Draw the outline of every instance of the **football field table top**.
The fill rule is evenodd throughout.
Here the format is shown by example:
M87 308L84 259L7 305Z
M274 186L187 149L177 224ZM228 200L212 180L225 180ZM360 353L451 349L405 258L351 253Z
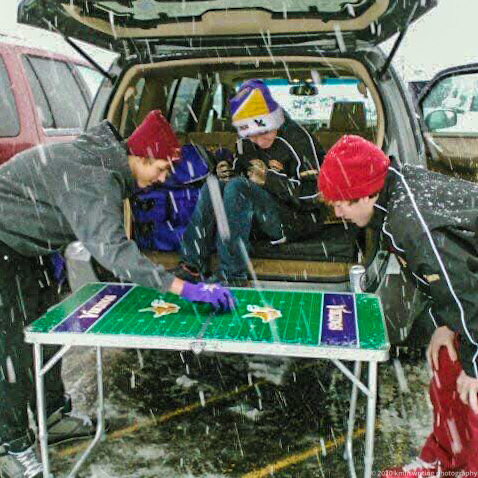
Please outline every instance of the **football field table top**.
M25 330L26 341L31 343L176 350L184 350L257 354L313 358L334 358L348 360L372 360L383 361L388 359L389 344L379 297L371 294L335 293L320 291L263 290L243 288L231 288L237 307L229 313L214 313L209 305L191 303L174 294L162 294L157 290L131 284L89 283L49 310Z

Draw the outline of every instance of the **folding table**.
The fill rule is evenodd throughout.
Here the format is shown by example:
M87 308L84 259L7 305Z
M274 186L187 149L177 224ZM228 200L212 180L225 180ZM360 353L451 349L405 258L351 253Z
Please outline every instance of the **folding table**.
M39 435L44 477L51 477L47 440L44 376L72 346L96 347L97 351L98 417L96 435L68 476L74 476L104 433L104 401L102 373L102 347L136 348L201 352L256 354L271 356L329 359L352 381L352 387L344 458L348 460L351 477L356 476L352 450L352 445L358 389L367 396L364 472L364 478L370 478L372 473L377 385L377 363L389 359L389 344L380 299L372 294L334 293L321 291L265 290L238 288L230 289L236 300L236 308L230 313L214 313L209 305L190 303L173 294L161 294L157 290L130 284L106 283L89 283L52 308L25 330L26 341L34 345L36 385L39 423ZM47 363L43 363L43 346L52 344L63 346ZM368 385L361 381L361 362L368 362ZM340 361L355 361L353 372Z

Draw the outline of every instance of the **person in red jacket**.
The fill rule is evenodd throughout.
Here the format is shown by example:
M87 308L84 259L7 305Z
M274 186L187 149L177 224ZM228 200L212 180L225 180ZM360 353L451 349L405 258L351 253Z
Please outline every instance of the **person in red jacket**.
M358 136L345 135L327 152L319 174L318 186L324 200L333 206L336 216L352 222L361 228L366 226L380 230L389 250L395 253L405 276L428 297L428 314L435 326L427 351L427 360L433 372L429 393L433 408L433 428L420 453L411 463L382 471L379 475L391 478L410 478L448 476L478 476L478 273L467 266L477 253L474 231L478 211L475 204L478 193L478 185L407 165L401 168L395 164L374 144Z

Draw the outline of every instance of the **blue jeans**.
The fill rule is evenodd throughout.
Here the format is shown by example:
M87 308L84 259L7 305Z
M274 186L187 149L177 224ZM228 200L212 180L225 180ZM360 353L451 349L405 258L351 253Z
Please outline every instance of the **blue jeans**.
M283 237L282 228L278 207L275 198L261 187L242 177L232 179L228 182L219 182L221 190L224 207L230 230L230 236L229 240L224 241L217 232L217 223L207 183L202 187L199 198L189 224L184 233L181 244L180 260L195 267L201 272L205 272L208 260L212 252L217 249L219 261L218 273L227 278L243 278L247 276L247 265L246 258L240 245L241 241L248 252L249 250L251 229L253 220L258 229L274 241Z

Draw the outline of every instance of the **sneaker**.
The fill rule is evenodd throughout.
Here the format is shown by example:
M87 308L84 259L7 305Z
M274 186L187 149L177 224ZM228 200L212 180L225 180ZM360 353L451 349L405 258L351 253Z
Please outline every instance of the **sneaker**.
M431 463L426 462L418 457L410 463L401 467L390 468L383 471L380 476L388 478L438 478L442 476L459 476L459 470L455 468L454 469L441 467L438 461Z
M87 416L82 417L69 414L65 414L57 420L53 421L49 418L47 423L48 433L48 445L54 445L67 442L74 440L85 439L90 438L96 434L96 420L92 420Z
M0 457L0 477L5 478L39 478L43 476L43 468L36 455L34 446L31 446L23 451L14 453L14 452L9 451L4 455Z
M204 279L202 275L194 266L187 264L181 261L175 268L168 271L176 277L182 280L196 284L200 282Z

